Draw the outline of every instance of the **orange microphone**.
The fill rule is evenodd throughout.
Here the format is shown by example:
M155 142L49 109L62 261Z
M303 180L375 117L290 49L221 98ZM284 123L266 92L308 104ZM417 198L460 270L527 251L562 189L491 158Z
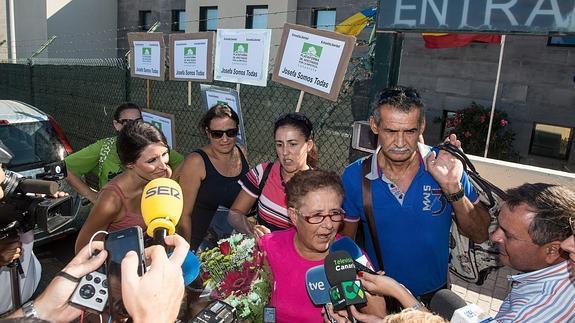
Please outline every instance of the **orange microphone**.
M167 178L158 178L151 181L145 186L141 199L141 209L142 215L147 226L147 235L154 238L156 244L160 244L165 246L164 237L175 233L175 228L181 216L183 208L183 195L180 185L174 180Z

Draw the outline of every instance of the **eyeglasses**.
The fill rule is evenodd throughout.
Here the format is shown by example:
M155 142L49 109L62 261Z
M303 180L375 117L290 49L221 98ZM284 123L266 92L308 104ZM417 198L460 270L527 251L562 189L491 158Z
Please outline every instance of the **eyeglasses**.
M136 121L141 121L144 119L140 117L141 118L131 119L123 119L117 120L117 122L123 125L124 125L129 122Z
M208 131L213 138L218 139L222 138L224 134L229 138L233 138L237 136L239 131L238 128L231 128L233 129L221 130L208 130Z
M310 216L306 216L297 209L294 208L295 212L299 215L303 217L305 221L311 224L318 224L322 223L328 216L333 222L341 222L344 220L345 214L342 210L337 211L333 211L328 214L315 214Z

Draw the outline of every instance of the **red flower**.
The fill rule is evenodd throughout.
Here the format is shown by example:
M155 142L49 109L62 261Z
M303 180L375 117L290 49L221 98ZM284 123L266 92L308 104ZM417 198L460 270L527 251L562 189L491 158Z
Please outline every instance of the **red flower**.
M487 117L486 115L482 115L481 117L480 115L480 123L484 123L486 121Z
M500 125L504 127L510 123L506 120L504 119L503 119L500 121Z
M463 134L465 138L468 138L472 136L472 133L469 131L465 131Z
M228 272L225 278L222 282L219 288L220 295L224 298L232 293L239 294L245 294L249 292L253 281L256 277L257 271L254 269L247 269L247 268L240 272L236 271Z
M219 249L220 251L223 255L227 255L229 254L231 249L230 246L230 244L227 240L219 245Z

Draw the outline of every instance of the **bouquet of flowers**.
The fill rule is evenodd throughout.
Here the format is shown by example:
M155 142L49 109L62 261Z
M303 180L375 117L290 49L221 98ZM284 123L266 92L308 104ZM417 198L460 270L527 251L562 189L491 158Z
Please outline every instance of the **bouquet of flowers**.
M221 300L233 306L240 320L252 322L263 322L263 308L268 302L271 294L272 280L269 268L264 263L263 252L257 248L254 238L239 234L235 234L227 238L218 241L218 246L204 251L199 254L202 267L202 277L205 287L210 289L212 298Z

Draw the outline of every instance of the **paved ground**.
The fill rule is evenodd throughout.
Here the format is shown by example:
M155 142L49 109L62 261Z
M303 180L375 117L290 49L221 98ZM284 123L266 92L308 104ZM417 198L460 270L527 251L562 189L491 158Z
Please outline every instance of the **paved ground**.
M451 274L452 290L461 297L468 303L473 303L477 305L487 312L493 317L495 316L503 300L508 293L510 285L506 276L516 274L516 272L510 268L504 267L495 272L490 273L488 277L482 286L478 286L474 284L470 284L452 275Z

